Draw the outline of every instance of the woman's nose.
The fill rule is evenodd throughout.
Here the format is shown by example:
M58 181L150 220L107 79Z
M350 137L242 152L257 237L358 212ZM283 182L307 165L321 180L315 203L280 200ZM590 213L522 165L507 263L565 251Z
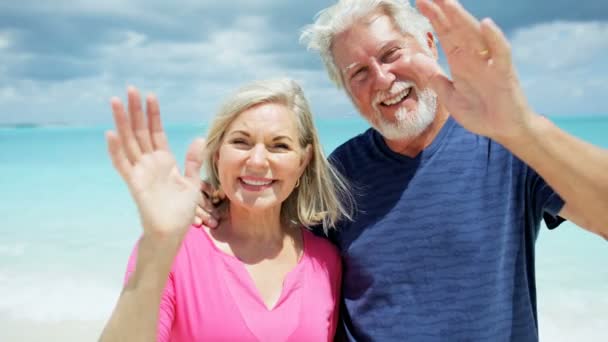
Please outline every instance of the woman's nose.
M247 161L247 165L252 168L263 168L267 167L268 163L268 158L267 151L266 147L262 144L257 144L250 150L250 154Z

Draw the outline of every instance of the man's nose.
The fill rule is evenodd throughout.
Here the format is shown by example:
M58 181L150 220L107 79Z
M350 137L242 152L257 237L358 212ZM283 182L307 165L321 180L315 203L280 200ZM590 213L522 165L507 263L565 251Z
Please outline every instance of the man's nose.
M390 71L390 66L385 64L373 63L371 68L374 78L374 86L375 90L383 90L390 89L393 83L396 79L396 76Z

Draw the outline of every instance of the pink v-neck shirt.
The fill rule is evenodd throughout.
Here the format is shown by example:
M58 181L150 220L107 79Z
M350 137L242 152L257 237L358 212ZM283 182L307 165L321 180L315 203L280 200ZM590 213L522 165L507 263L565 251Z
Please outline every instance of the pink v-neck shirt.
M236 258L219 250L205 231L191 227L186 235L172 266L161 300L157 333L158 341L329 341L333 339L337 322L341 272L340 256L334 246L324 239L318 237L303 228L303 255L297 265L285 277L281 296L271 311L267 308L243 263ZM125 282L135 269L137 250L136 246L129 260Z

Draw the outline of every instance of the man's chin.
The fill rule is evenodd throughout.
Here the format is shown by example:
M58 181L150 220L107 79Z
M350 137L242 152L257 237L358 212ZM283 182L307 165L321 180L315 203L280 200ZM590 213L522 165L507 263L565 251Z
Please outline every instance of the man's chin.
M377 130L387 139L392 140L402 140L415 138L421 134L430 126L434 119L436 113L427 114L420 117L420 113L410 113L401 113L396 115L396 122L390 122L383 120L373 126Z

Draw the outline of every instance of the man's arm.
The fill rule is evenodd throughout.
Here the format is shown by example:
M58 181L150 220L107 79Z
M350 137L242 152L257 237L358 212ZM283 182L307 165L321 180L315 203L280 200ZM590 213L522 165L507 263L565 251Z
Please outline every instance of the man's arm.
M561 130L544 117L534 114L530 114L531 118L530 122L520 135L514 135L500 141L503 145L536 171L565 201L565 205L559 215L594 233L608 239L608 151L587 143Z
M584 142L566 133L541 116L531 110L519 81L512 61L510 45L501 30L489 19L478 21L456 0L431 1L427 0L417 0L418 9L428 18L435 29L445 53L451 73L451 79L444 73L435 61L423 55L417 55L412 60L419 72L420 81L436 91L441 102L461 125L472 132L488 137L500 143L535 170L562 198L566 204L560 214L579 225L604 237L608 237L608 152Z

